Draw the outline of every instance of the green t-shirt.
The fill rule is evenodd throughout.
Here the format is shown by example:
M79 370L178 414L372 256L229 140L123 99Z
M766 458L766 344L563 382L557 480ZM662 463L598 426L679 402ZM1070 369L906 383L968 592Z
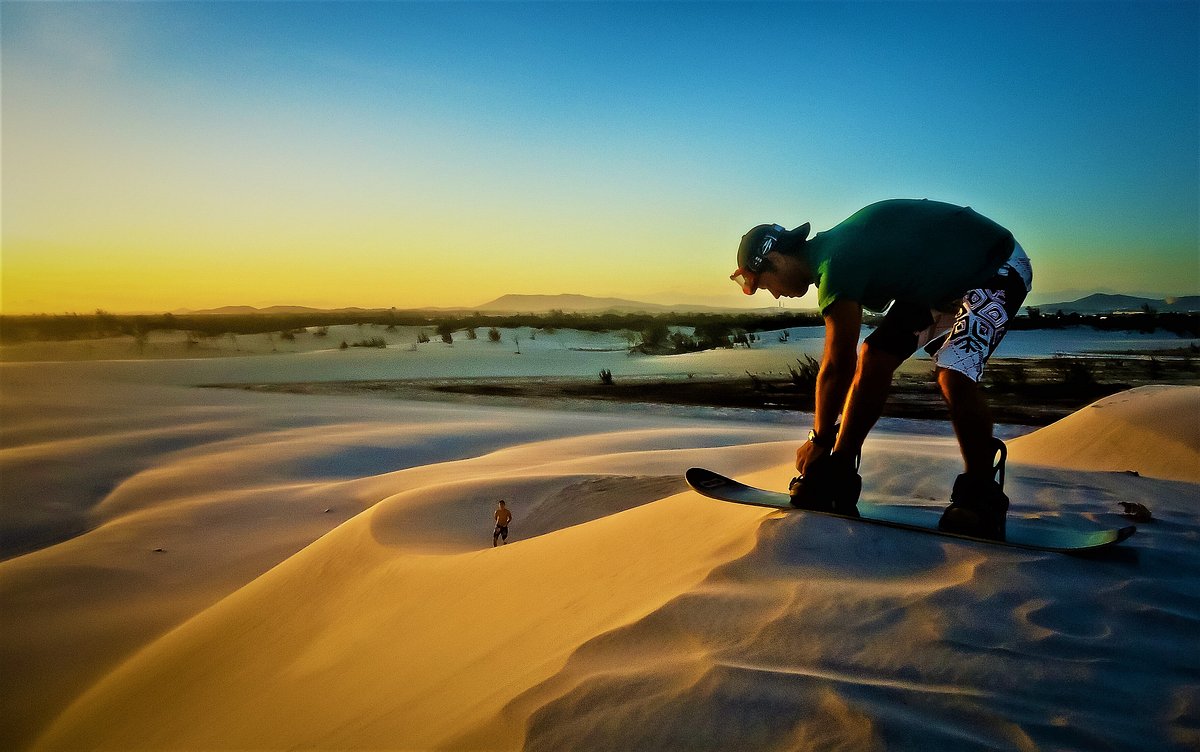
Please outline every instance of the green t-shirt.
M825 311L834 301L846 299L858 302L868 310L883 311L894 299L935 308L947 306L994 275L1015 248L1011 232L967 207L926 200L895 199L882 201L865 207L831 229L808 240L803 248L815 276L820 310Z

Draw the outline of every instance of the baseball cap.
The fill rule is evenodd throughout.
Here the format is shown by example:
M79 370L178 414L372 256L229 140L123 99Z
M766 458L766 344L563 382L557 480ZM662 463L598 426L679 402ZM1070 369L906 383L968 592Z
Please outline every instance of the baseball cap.
M738 269L729 277L742 288L745 294L750 295L757 291L757 275L764 268L767 256L771 251L776 250L781 239L796 236L801 240L806 240L810 229L810 223L805 223L790 231L777 224L764 224L756 226L743 235L738 250L737 257Z

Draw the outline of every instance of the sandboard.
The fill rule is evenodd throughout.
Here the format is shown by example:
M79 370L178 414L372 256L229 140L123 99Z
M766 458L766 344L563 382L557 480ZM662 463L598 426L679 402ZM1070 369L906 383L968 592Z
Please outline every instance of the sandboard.
M942 509L876 504L860 500L858 507L859 517L796 509L791 505L789 493L766 490L747 485L704 468L689 468L685 474L685 480L698 493L717 500L808 514L820 514L852 521L858 521L990 544L1042 551L1070 553L1092 552L1122 542L1136 532L1136 525L1113 529L1074 527L1028 520L1011 519L1007 521L1004 540L969 536L937 529Z

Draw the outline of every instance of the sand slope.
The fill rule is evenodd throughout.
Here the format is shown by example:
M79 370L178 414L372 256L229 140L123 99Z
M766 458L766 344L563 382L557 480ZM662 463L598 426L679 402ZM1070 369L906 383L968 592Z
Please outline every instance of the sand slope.
M749 550L759 513L710 507L695 511L690 499L676 498L498 549L440 556L401 553L380 544L372 532L375 513L337 531L136 657L76 705L44 741L49 748L83 745L206 748L220 747L433 748L492 714L526 687L550 677L582 641L641 617L700 581L715 562ZM521 728L492 729L494 743L508 748L519 741ZM672 545L660 546L659 533L668 525L677 531ZM153 707L143 705L148 697L159 698Z
M1126 391L1098 401L1053 425L1012 442L1010 455L1015 462L1101 471L1133 471L1145 476L1200 483L1200 467L1195 450L1200 446L1200 388L1181 386L1146 386Z
M165 457L108 493L92 512L100 527L60 545L0 563L0 592L21 597L23 617L6 616L7 656L23 645L43 656L84 630L78 619L100 618L112 634L93 648L93 668L55 686L25 722L34 748L603 749L1193 748L1200 743L1200 480L1200 441L1179 416L1200 415L1200 387L1126 392L1012 443L1008 485L1014 515L1054 524L1122 525L1117 500L1150 505L1157 519L1111 556L1097 560L1010 550L801 514L783 514L705 500L679 485L681 469L697 463L777 488L791 476L792 431L749 424L438 406L389 406L390 434L372 420L347 420L361 401L252 395L235 398L253 415L279 404L314 413L294 424L217 440ZM890 432L884 426L863 455L864 494L879 501L940 507L959 467L952 439ZM230 541L224 565L240 574L214 578L198 552L170 578L156 572L189 534ZM508 499L516 515L513 544L492 550L487 518L497 497ZM193 577L155 625L123 630L121 620ZM37 585L55 580L73 598L99 583L85 611L35 599ZM123 540L139 547L174 527L180 528L165 557L130 563ZM316 526L296 511L341 498L339 517ZM234 533L246 526L273 541L269 552ZM339 458L359 458L341 478ZM337 440L321 450L323 431Z

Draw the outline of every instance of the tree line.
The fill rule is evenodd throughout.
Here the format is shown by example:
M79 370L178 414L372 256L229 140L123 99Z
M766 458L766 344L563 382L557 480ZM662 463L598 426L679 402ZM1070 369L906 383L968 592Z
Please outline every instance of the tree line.
M139 337L155 331L186 331L201 337L213 337L299 331L313 327L327 327L341 325L432 326L440 333L476 329L498 329L526 327L543 330L572 329L597 332L628 330L636 332L669 327L689 326L698 329L721 327L751 331L821 324L821 318L813 313L792 312L780 314L746 313L577 313L558 311L534 314L437 313L391 309L383 311L341 311L290 313L224 314L114 314L99 310L92 314L0 315L0 343L9 344L31 341L58 341L130 336Z
M578 313L559 311L526 314L444 313L390 309L386 310L319 311L291 313L126 315L97 311L91 314L0 315L0 343L9 344L31 341L58 341L130 336L144 338L153 331L183 331L199 337L295 332L311 328L341 325L432 326L440 332L528 327L539 330L574 329L594 332L627 330L641 334L647 349L683 351L689 348L705 349L735 338L755 332L822 325L823 319L813 311L698 313ZM1151 310L1113 316L1056 312L1051 315L1033 307L1012 322L1012 329L1038 329L1086 326L1105 331L1170 331L1182 337L1200 338L1200 313L1161 313ZM695 334L691 339L670 331L671 327L694 327ZM867 317L868 326L879 317Z
M1145 305L1141 311L1115 314L1084 314L1059 310L1049 314L1036 307L1028 307L1026 315L1018 316L1011 324L1010 328L1027 330L1040 329L1061 329L1071 327L1086 326L1103 331L1134 331L1148 334L1160 330L1191 338L1200 337L1200 313L1168 312L1159 312Z

